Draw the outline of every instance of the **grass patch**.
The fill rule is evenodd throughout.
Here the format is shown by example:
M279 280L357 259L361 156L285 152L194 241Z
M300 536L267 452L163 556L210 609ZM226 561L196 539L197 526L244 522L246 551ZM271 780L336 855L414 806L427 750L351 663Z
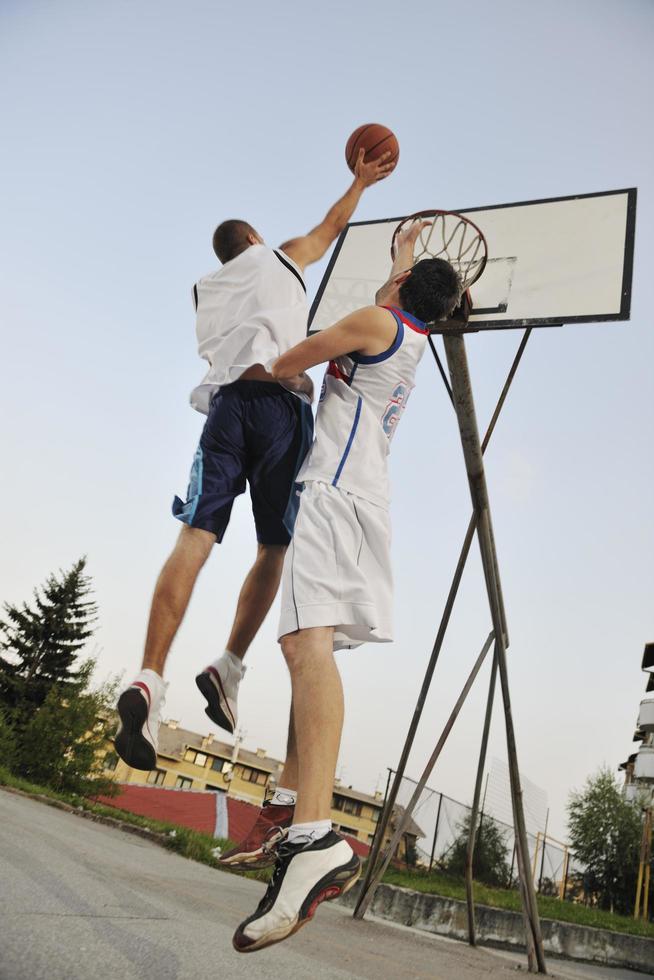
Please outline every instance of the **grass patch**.
M49 788L34 784L11 773L0 765L0 786L5 786L57 801L87 812L119 821L128 825L148 830L160 836L159 841L163 846L185 857L224 871L243 874L247 877L264 881L268 880L270 872L266 870L243 872L233 872L218 863L214 850L219 847L223 851L234 845L230 840L215 838L207 834L174 824L153 819L103 804L97 803L91 799L69 794L59 793Z
M541 917L583 926L587 926L654 939L654 924L575 903L544 896L536 896ZM384 882L413 890L465 901L466 897L464 881L441 872L407 872L389 868L383 878ZM475 901L487 906L514 911L522 910L518 890L493 888L474 882Z

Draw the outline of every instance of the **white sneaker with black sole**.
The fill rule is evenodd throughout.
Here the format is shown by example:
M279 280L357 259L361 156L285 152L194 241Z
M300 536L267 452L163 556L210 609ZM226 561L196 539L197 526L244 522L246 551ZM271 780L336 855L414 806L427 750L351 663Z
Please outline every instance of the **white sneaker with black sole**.
M121 693L117 705L121 725L114 741L116 752L128 766L141 770L151 770L156 768L158 740L158 736L167 685L156 672L147 669L141 671L127 689Z
M267 889L255 912L241 923L233 936L233 947L240 952L252 952L282 941L297 931L312 918L319 904L324 901L333 899L347 892L357 881L361 872L361 863L346 840L333 830L317 841L289 843L286 839L276 846L277 860Z
M246 669L243 665L236 666L230 658L224 655L207 667L196 676L196 685L207 701L205 713L217 726L233 733L237 726L237 706L238 688Z

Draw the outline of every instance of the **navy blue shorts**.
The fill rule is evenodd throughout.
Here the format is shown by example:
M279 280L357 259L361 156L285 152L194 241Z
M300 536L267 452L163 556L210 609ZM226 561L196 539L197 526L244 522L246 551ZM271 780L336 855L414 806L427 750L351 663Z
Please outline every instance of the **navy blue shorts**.
M246 481L249 485L258 542L271 545L287 545L291 538L299 502L295 489L295 477L310 446L313 434L313 417L309 406L278 384L258 381L237 381L219 389L212 401L191 470L186 503L176 496L172 508L174 516L190 526L210 531L221 541L227 527L235 497L245 491Z

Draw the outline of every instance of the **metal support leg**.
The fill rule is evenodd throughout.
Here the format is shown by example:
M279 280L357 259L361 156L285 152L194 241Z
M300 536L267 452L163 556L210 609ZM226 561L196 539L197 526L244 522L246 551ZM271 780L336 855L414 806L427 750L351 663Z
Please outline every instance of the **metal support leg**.
M539 916L529 860L514 728L511 707L506 656L505 633L502 612L501 589L480 440L463 335L445 335L444 342L463 452L474 511L477 515L477 532L496 644L496 650L504 708L516 845L530 971L546 973Z
M485 718L472 807L470 818L470 824L465 871L469 943L474 946L476 941L473 882L473 865L477 831L477 819L490 730L498 667L497 652L495 649L493 658Z

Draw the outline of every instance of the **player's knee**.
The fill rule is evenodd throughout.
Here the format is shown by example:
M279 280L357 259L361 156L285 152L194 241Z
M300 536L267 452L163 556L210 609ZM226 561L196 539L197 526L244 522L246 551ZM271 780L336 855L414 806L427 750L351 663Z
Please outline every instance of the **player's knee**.
M280 639L282 652L290 671L294 670L300 661L301 657L301 652L300 631L287 634Z
M189 559L197 563L203 564L207 559L216 540L216 536L212 533L203 529L191 527L185 524L181 529L176 548L180 551Z
M259 541L257 548L258 548L257 552L258 556L274 560L283 560L285 554L288 546L286 545L278 545L264 544Z
M257 553L257 562L266 566L266 568L280 572L283 566L284 558L287 549L287 545L269 545L259 543Z

